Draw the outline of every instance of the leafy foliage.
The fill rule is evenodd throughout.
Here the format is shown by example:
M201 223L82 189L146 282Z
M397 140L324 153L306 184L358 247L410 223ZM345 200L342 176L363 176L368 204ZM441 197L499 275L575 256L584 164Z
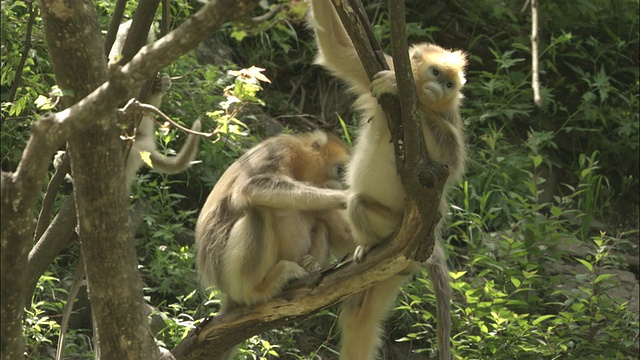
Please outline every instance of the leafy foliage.
M418 0L408 0L408 32L413 42L426 40L469 51L471 60L463 110L470 153L466 178L452 190L448 238L454 296L453 352L460 359L551 359L560 358L621 359L638 355L638 319L625 301L609 295L619 281L608 269L626 267L620 251L637 252L639 152L638 1L610 0L541 3L541 75L545 108L536 110L531 97L529 18L519 2L496 6L494 1L454 0L442 9ZM294 121L285 124L296 129L306 127L301 114L337 114L336 129L357 139L357 131L347 107L327 108L326 76L311 65L315 48L304 24L304 1L263 1L257 15L281 5L274 17L260 24L228 24L216 38L223 38L232 49L228 63L203 65L192 51L166 69L175 79L163 107L171 118L185 125L202 116L205 131L217 131L217 136L203 140L198 161L187 173L171 176L143 171L132 188L132 211L139 224L136 243L147 302L154 308L149 320L159 342L170 349L203 318L219 309L219 295L200 292L194 270L194 250L190 240L199 207L225 168L258 139L253 118L244 111L251 105L263 106L271 115L295 114ZM55 86L38 15L34 19L32 36L26 38L31 2L2 2L2 69L0 79L2 102L2 169L14 169L29 136L29 126L45 108ZM275 358L336 358L335 309L328 309L306 320L251 338L241 348L241 357L252 359ZM409 345L410 352L435 357L435 300L425 273L405 286L387 325L387 354L394 346ZM60 261L40 280L23 326L31 358L51 358L60 329L59 320L73 276ZM65 355L92 358L90 329L72 329L67 335ZM383 3L366 1L379 40L388 42L388 24ZM167 154L175 153L186 137L181 132L161 127L156 134L160 148ZM174 20L181 23L199 3L178 1L171 8ZM591 250L587 256L577 257L559 244L587 244ZM582 270L566 274L554 273L551 265L566 262L580 266ZM112 2L98 1L101 20L105 27L112 10ZM27 54L20 76L22 54ZM615 211L622 204L629 212ZM75 259L73 250L64 255Z

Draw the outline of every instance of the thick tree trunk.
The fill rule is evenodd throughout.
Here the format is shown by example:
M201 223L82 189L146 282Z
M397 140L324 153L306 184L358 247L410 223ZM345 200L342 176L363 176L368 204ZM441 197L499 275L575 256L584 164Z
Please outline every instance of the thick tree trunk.
M194 47L222 23L241 18L257 5L258 0L214 0L205 5L174 33L143 55L139 54L124 68L115 70L107 83L106 63L94 4L87 0L40 0L40 7L58 85L65 91L64 105L70 107L58 113L45 114L33 125L32 134L16 171L1 173L1 242L2 250L1 359L23 358L25 347L22 331L23 306L31 289L25 290L25 284L33 283L39 274L32 272L27 282L27 257L34 231L34 208L43 185L48 165L55 150L67 140L71 143L72 166L76 182L75 196L87 268L99 333L104 335L102 354L107 358L154 358L171 356L166 354L161 355L154 343L141 312L142 296L135 254L128 230L127 200L123 174L123 160L119 132L109 114L113 114L116 106L131 97L130 90L139 87L143 81ZM66 226L59 234L68 234L72 221L53 222L50 226ZM40 251L50 255L49 243L60 249L60 242L48 241Z
M160 352L155 343L143 312L143 297L134 244L129 224L128 199L124 171L123 143L120 139L121 130L116 123L115 110L110 114L100 114L83 120L92 123L90 127L74 133L69 139L69 146L79 233L88 282L89 294L93 310L100 357L107 359L155 359L160 357ZM107 67L97 15L93 3L84 0L52 1L42 0L41 5L45 31L57 83L63 91L71 91L74 96L66 105L71 105L89 94L107 80Z

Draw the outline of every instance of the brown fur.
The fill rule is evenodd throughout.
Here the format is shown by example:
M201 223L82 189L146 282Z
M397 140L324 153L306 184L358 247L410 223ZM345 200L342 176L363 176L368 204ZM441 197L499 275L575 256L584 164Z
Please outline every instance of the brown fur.
M266 301L278 295L286 284L293 280L303 278L327 264L330 249L335 253L345 253L354 247L344 211L347 199L339 174L349 158L347 149L341 141L322 132L315 132L297 136L282 135L266 140L248 151L227 169L211 192L201 212L196 225L196 267L201 282L204 288L214 287L224 294L222 311L241 305L252 305ZM225 356L231 357L236 351L231 349Z

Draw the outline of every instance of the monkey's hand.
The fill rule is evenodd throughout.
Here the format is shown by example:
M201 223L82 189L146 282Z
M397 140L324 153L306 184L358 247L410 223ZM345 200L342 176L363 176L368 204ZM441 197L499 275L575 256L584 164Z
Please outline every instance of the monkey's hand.
M311 274L315 272L319 272L321 269L321 267L317 260L311 255L305 255L301 260L299 263L305 270Z
M387 70L383 70L374 75L373 79L370 85L370 90L373 96L379 99L382 95L386 93L394 95L398 94L397 93L397 84L395 75L394 71Z
M301 277L294 280L289 283L287 287L289 288L296 287L302 285L308 285L316 283L320 278L322 269L320 265L314 257L310 255L306 255L300 260L299 264L308 272L308 276Z
M172 83L171 77L166 73L158 73L155 78L153 82L153 85L152 94L163 94L167 92L171 87Z
M372 245L358 245L355 250L354 252L353 261L357 263L359 263L363 261L367 253L372 249Z

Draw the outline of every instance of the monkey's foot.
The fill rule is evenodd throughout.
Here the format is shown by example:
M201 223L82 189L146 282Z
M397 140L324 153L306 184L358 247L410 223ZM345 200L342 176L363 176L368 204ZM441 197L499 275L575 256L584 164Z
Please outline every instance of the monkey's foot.
M169 74L165 73L158 73L155 78L153 82L153 90L152 90L154 94L161 93L166 93L170 88L172 84L171 78L170 78Z
M383 70L374 75L373 79L370 85L370 91L374 97L379 98L383 94L388 93L393 95L397 95L397 85L394 71L387 70Z
M362 262L364 259L366 255L372 248L372 246L368 245L358 245L354 252L353 261L357 263Z
M301 260L299 263L308 273L318 272L322 269L320 265L314 257L310 255L305 255Z

